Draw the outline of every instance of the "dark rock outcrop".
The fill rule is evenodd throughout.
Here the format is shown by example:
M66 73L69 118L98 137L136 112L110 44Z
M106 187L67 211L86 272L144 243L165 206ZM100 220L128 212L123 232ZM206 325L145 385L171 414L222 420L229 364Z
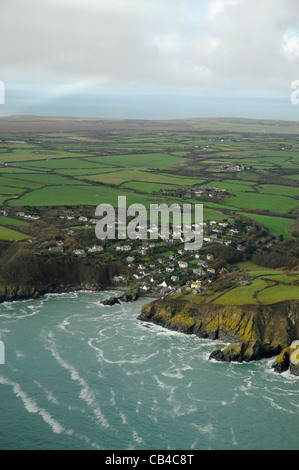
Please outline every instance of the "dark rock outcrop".
M139 294L137 289L133 289L135 290L123 292L125 293L124 294L118 297L114 296L112 296L108 299L104 301L100 302L104 305L112 306L116 304L120 304L122 302L129 302L138 300Z
M272 365L272 367L276 372L280 373L284 372L289 369L292 374L299 376L299 341L293 341L289 346L283 349L276 359Z
M104 305L112 306L116 304L120 304L120 302L118 298L114 296L111 296L110 298L106 300L101 302L103 306Z
M0 303L6 301L25 300L23 299L34 298L47 293L58 293L82 290L87 290L100 291L111 285L111 281L114 275L119 273L120 265L117 263L106 264L94 259L79 258L71 255L67 255L59 257L47 256L39 256L27 250L15 248L13 252L12 248L6 252L6 256L0 259ZM7 255L10 254L11 258Z

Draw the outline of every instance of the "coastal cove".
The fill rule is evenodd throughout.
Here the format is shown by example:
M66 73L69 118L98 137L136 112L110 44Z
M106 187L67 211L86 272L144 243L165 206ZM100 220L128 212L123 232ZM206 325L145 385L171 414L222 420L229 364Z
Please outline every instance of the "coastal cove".
M0 437L2 449L194 449L298 449L298 379L287 372L276 374L271 367L273 358L239 364L235 362L222 363L209 360L210 353L219 345L225 347L225 343L168 330L158 325L138 320L142 307L154 299L140 297L136 301L106 306L102 304L108 297L123 295L120 290L100 292L71 292L59 294L48 294L19 302L5 302L0 305L0 323L1 337L6 347L6 364L0 366L1 412L3 428L7 432Z
M120 305L137 301L140 297L148 300L142 308L138 319L145 322L152 322L165 328L189 335L195 335L200 338L219 339L229 343L225 349L217 348L211 353L210 359L227 362L246 362L271 357L278 356L271 366L278 373L286 372L289 368L293 375L299 376L299 369L297 357L297 351L299 352L299 304L295 301L281 302L267 306L243 305L226 306L213 304L208 306L203 303L188 300L187 292L182 296L154 296L145 293L137 287L133 289L119 288L120 295L111 295L101 302L105 306ZM56 283L56 284L41 287L23 286L14 285L2 287L0 303L32 299L36 299L47 294L75 293L82 291L90 292L115 291L115 286L83 283L73 286ZM291 355L295 360L291 362Z
M219 339L229 343L225 349L217 348L210 354L210 359L227 362L245 362L278 356L272 364L273 369L280 374L290 369L292 375L299 376L299 370L297 357L299 330L299 305L297 301L287 301L265 306L261 305L206 305L193 299L189 300L188 291L182 296L167 296L146 294L137 287L131 289L118 287L120 294L107 296L101 303L105 306L111 306L134 302L140 298L147 299L138 316L139 321L152 322L165 328L189 335L195 335L200 338ZM97 276L106 277L107 285L82 283L72 286L58 283L46 286L21 286L17 285L5 286L0 289L0 303L33 299L49 294L77 293L81 291L92 292L113 292L116 287L108 284L109 270ZM291 361L292 354L295 361Z

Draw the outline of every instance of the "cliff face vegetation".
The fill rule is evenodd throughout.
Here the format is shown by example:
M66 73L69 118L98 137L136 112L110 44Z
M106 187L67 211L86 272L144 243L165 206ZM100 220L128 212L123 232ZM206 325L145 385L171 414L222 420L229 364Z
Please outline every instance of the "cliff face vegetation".
M167 328L188 334L194 334L201 338L217 339L231 343L225 349L217 348L209 357L221 361L249 361L278 355L294 341L299 337L299 303L295 301L284 302L268 305L253 305L233 306L217 305L213 304L203 305L177 299L168 298L154 301L144 306L139 317L140 320L153 322Z
M105 264L100 262L95 259L82 258L66 255L61 257L39 256L22 246L12 246L0 254L0 302L10 300L19 300L40 295L49 292L64 292L68 290L91 289L98 290L110 285L112 277L119 271L119 267L117 263Z

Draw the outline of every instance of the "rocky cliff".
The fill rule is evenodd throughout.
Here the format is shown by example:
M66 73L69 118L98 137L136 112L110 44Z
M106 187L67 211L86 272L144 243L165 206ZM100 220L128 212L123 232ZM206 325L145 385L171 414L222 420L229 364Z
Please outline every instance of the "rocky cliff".
M221 361L249 361L278 355L294 341L299 337L299 303L295 301L285 302L269 305L252 305L230 306L211 304L199 304L175 298L169 298L157 300L143 306L139 319L145 321L153 322L167 328L188 334L194 334L201 338L217 339L230 343L225 349L217 348L209 357Z
M80 258L72 256L57 257L38 257L33 254L22 251L21 256L14 256L7 261L0 264L0 302L37 297L46 293L85 289L88 290L100 290L111 285L111 278L120 271L118 263L105 264L97 261L96 259Z

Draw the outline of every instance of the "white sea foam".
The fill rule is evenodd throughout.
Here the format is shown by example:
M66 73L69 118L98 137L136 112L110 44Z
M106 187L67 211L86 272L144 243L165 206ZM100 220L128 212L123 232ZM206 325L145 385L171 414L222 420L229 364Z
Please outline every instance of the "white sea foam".
M64 320L60 323L57 325L57 328L63 331L67 329L65 328L70 325L70 321L67 319Z
M80 375L76 368L63 359L56 349L53 339L53 332L49 331L47 340L48 346L47 346L52 355L56 360L61 367L69 372L72 380L77 382L81 388L79 396L92 410L95 416L99 422L103 427L108 428L109 424L107 420L104 416L96 400L95 394L84 379Z
M237 442L233 428L231 427L232 441L232 443L234 446L238 446L238 442Z
M96 443L91 441L89 438L82 434L78 434L72 429L67 429L52 416L48 411L41 407L39 407L34 399L30 397L24 392L19 384L0 375L0 384L9 386L12 388L13 392L16 397L21 399L25 408L27 412L39 415L43 420L51 429L55 434L64 434L68 436L73 436L79 439L84 441L92 447L98 449L102 448ZM51 393L46 391L48 399L57 405L57 401ZM43 388L38 382L34 382L40 387Z
M167 393L167 402L171 404L176 403L174 399L174 395L176 390L177 390L178 386L167 384L161 380L155 375L153 377L156 381L160 389Z
M143 364L149 360L153 357L159 354L159 350L153 353L148 355L138 356L137 355L133 358L127 359L119 359L115 360L109 359L108 358L104 356L104 350L94 345L94 342L99 342L99 338L89 338L88 342L87 344L96 351L97 351L98 359L100 362L102 361L109 364L120 364L118 365L127 364ZM121 352L121 349L119 349L119 352ZM118 347L121 348L123 347Z
M128 423L127 419L125 415L121 410L119 414L123 425L128 425Z
M54 393L48 390L44 387L37 381L35 380L34 382L37 386L39 388L44 392L48 401L58 406L59 404L58 400L56 398L53 394Z
M15 352L17 360L18 359L23 359L25 356L26 355L22 352L17 350Z
M142 402L139 400L138 399L136 406L136 413L140 413L139 412L140 405L142 405Z
M138 435L136 431L133 431L133 438L136 443L141 444L145 444L144 440Z
M206 425L200 425L195 423L191 423L191 424L200 434L204 435L208 435L210 439L213 439L215 436L213 424L209 423Z
M114 405L115 407L116 401L115 399L116 395L114 391L114 390L111 389L111 394L110 403L113 407Z
M43 408L39 407L34 399L30 397L24 392L19 384L0 375L0 384L5 385L12 387L13 392L15 396L21 399L26 410L30 413L34 413L40 415L44 422L49 425L53 432L57 434L60 434L64 432L71 433L71 430L67 430L54 418L50 414L50 413Z
M272 407L278 410L283 411L290 414L296 414L296 412L294 411L281 406L276 403L273 398L265 396L263 398L269 402Z
M163 370L162 375L170 378L180 379L182 379L185 377L179 369L175 369L177 370L173 372L168 371L164 371Z

